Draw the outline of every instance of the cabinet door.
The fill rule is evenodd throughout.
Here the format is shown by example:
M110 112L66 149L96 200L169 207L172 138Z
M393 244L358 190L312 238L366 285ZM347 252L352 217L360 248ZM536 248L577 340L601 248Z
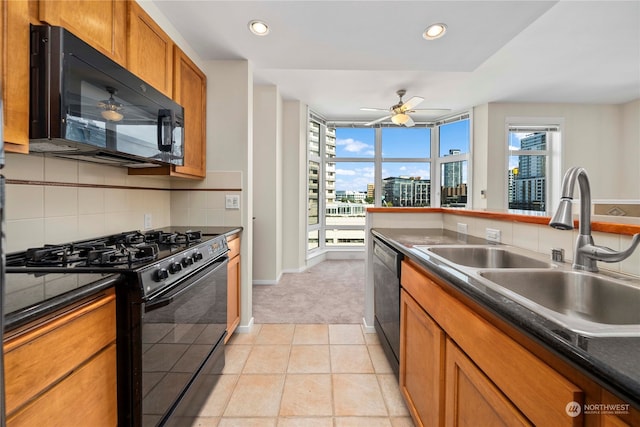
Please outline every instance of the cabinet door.
M174 98L184 109L185 120L184 137L184 165L174 167L177 173L204 178L206 174L206 76L179 48L175 46L174 75Z
M528 426L532 425L520 412L500 391L451 340L447 338L446 347L446 394L445 415L446 427L505 426Z
M225 339L225 342L229 340L240 321L240 256L238 255L229 260L228 267L228 291L227 322L227 335Z
M5 151L27 153L29 140L29 51L30 41L29 26L30 20L28 0L16 0L14 1L3 1L0 5L0 32L1 36L0 52L3 106L4 112L4 131Z
M113 0L88 1L83 0L40 0L39 5L39 19L51 25L64 27L78 37L120 64L126 67L126 23L127 1Z
M439 327L403 289L401 295L400 379L400 389L405 398L412 416L417 426L442 426L444 401L444 366L445 334Z
M167 96L172 98L173 41L134 0L129 2L127 52L127 66L129 70L137 75L147 83Z

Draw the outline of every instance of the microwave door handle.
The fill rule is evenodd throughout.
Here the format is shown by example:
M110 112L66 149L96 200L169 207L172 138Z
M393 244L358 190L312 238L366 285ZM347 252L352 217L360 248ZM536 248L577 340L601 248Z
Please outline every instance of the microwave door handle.
M173 115L173 111L169 109L160 109L158 113L157 126L157 134L158 150L162 152L171 152L173 143L173 130L174 124Z

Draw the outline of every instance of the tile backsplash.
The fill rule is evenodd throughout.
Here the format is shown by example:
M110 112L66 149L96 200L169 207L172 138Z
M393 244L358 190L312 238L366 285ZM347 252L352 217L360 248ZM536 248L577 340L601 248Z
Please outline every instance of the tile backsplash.
M171 225L194 226L241 225L241 209L225 209L225 195L242 195L242 173L235 171L208 171L206 180L196 180L150 176L129 176L126 168L48 157L37 154L26 155L7 153L5 167L2 172L7 180L5 217L6 221L6 244L8 253L33 247L96 237L126 231L145 229L145 216L150 215L152 229Z

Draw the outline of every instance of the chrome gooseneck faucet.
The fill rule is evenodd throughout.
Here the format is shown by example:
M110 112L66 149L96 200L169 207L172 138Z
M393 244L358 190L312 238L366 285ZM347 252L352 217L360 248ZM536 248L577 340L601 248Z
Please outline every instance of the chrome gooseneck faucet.
M579 234L575 245L573 269L597 272L597 261L610 262L619 262L629 257L640 243L640 234L634 234L630 247L623 251L618 251L602 246L595 245L591 233L591 197L589 180L585 169L580 167L571 167L565 174L563 180L561 201L549 225L554 228L565 230L573 229L572 209L571 204L576 180L578 181L580 193Z

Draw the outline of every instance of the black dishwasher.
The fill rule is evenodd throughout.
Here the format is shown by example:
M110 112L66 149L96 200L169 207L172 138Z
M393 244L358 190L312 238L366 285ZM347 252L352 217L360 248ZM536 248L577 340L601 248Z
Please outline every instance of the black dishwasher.
M374 302L375 328L384 351L397 377L399 369L400 321L400 265L403 255L375 236L373 242Z

